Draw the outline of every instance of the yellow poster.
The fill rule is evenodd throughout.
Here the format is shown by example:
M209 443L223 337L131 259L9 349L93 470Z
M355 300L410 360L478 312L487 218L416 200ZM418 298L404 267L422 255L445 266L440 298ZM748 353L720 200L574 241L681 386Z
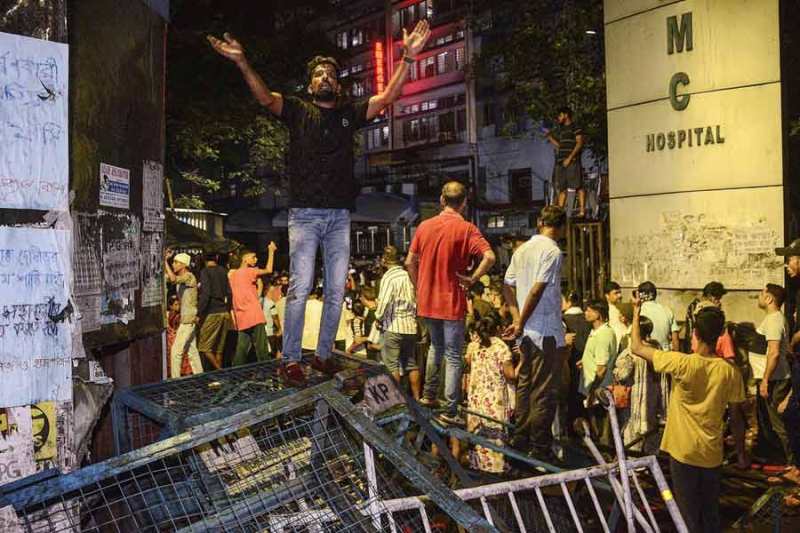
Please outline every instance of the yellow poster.
M48 401L36 404L31 406L32 432L34 451L34 457L36 461L51 460L55 460L57 456L57 442L56 437L57 433L56 420L56 402Z

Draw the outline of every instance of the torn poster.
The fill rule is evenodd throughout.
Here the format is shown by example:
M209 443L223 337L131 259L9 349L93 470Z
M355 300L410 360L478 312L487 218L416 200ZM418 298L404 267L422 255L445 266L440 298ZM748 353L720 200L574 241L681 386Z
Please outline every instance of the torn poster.
M130 170L103 163L101 163L100 168L99 205L125 209L129 209L130 203Z
M72 307L69 303L69 281L71 277L71 232L62 230L0 227L0 405L11 406L28 405L47 400L62 401L71 400L72 388Z
M99 330L101 329L101 318L100 314L101 302L101 294L90 294L88 295L75 296L75 302L77 306L77 313L82 332L86 333Z
M135 302L134 293L140 286L140 274L141 232L139 219L129 214L116 214L101 212L102 232L102 255L103 291L101 301L101 324L112 324L118 322L126 324L135 318Z
M4 408L6 420L6 428L0 435L0 485L15 481L35 473L34 450L32 434L32 426L31 411L29 407Z
M10 208L52 210L66 210L68 206L68 77L68 45L0 32L0 128L0 208Z
M32 433L33 437L34 458L37 462L48 460L53 460L57 457L56 440L57 427L55 402L48 401L39 403L31 406Z
M99 217L95 214L82 213L78 212L73 215L73 221L74 250L73 254L74 276L74 295L99 295L102 290L101 256L102 226Z
M30 411L32 423L33 452L37 471L41 471L54 468L64 473L74 469L74 453L72 449L72 402L41 402L31 406Z
M143 168L143 231L148 232L164 232L164 219L163 174L163 167L159 162L151 161L144 161Z
M142 280L141 307L149 307L162 305L164 296L163 279L163 262L162 233L143 233L141 257L142 257Z

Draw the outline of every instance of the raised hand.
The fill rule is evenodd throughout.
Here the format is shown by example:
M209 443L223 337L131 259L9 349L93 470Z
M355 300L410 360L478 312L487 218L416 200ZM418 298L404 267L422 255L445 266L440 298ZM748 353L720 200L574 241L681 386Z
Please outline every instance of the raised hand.
M220 40L210 35L207 36L207 39L215 51L224 57L238 64L245 61L245 54L242 45L227 32L223 34L224 41Z
M420 20L410 34L404 29L403 32L403 46L407 55L413 58L417 56L423 49L431 35L430 25L427 20Z
M267 247L268 252L271 253L275 253L275 252L278 248L275 242L271 240Z

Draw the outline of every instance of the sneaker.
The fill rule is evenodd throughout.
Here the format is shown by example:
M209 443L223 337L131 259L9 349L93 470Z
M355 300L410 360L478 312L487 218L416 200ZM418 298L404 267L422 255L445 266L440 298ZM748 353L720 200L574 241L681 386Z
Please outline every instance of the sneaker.
M431 409L436 409L440 407L438 400L432 399L426 397L422 397L418 402L421 406Z
M465 425L465 420L460 416L447 413L442 413L437 416L438 420L448 425L463 426Z
M306 378L303 366L299 363L295 362L290 362L279 367L279 375L286 384L293 387L300 387L306 385Z

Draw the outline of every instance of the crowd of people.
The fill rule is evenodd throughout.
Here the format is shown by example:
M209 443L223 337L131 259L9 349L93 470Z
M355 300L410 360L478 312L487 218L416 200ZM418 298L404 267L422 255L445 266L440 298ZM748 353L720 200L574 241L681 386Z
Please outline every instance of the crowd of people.
M713 528L726 442L735 467L751 468L753 455L762 463L787 464L769 477L772 483L800 483L800 405L795 387L799 386L800 363L791 359L800 334L790 335L783 309L787 291L779 285L766 284L757 301L765 316L759 327L727 323L721 304L727 291L720 282L710 282L688 307L682 326L670 308L659 301L657 286L644 281L625 299L619 283L606 282L602 299L584 301L580 294L562 291L560 238L567 221L563 209L552 205L542 211L536 236L512 241L507 268L496 264L496 254L477 228L462 216L468 200L464 185L450 181L441 192L442 213L420 224L404 260L396 246L386 246L379 263L347 271L343 301L329 334L333 346L346 354L381 362L398 383L445 425L463 425L468 431L551 463L561 463L578 419L586 419L599 443L612 447L610 424L601 396L607 390L617 409L623 443L629 451L650 454L661 450L668 453L676 498L688 522ZM245 250L225 261L212 253L193 274L190 255L167 253L164 272L176 289L169 301L170 376L175 377L259 360L284 359L284 343L291 278L287 272L274 272L276 245L269 243L265 267L259 267L256 252ZM300 345L305 352L319 353L326 321L324 279L317 279L304 306ZM512 468L503 454L478 445L466 450L454 444L454 450L475 469L500 475ZM790 276L800 271L800 247L783 250L788 255ZM328 373L338 370L332 358L313 367ZM225 347L229 330L236 331L236 342Z
M165 267L168 280L176 286L176 297L170 301L170 376L178 376L254 359L281 358L280 377L291 385L303 385L310 368L331 374L338 369L333 349L382 362L392 376L445 425L465 425L468 430L548 462L561 462L576 419L588 419L599 442L608 442L609 422L600 400L609 392L620 414L624 444L632 450L650 454L659 448L669 456L675 498L691 531L719 531L718 494L727 441L739 468L750 467L747 441L758 440L751 454L756 457L772 448L788 466L772 478L775 483L800 483L800 364L791 357L800 335L790 335L782 309L787 294L782 287L767 284L757 302L767 315L759 328L728 324L720 305L726 289L719 283L710 282L699 299L691 304L683 329L667 306L658 301L658 288L645 281L625 301L619 284L608 281L603 299L586 301L578 294L562 294L561 251L569 192L576 191L579 217L586 209L579 163L585 136L567 107L558 112L559 128L548 137L556 150L557 205L541 210L537 234L529 239L504 239L495 252L475 226L463 218L468 194L463 184L449 181L442 189L440 214L420 223L404 260L393 246L383 251L381 276L350 268L350 216L359 187L354 175L354 132L396 101L432 31L424 19L410 33L404 30L400 60L384 90L361 103L343 99L336 59L317 56L308 63L308 101L273 91L249 63L243 45L229 35L208 38L214 50L237 67L257 102L289 129L289 273L273 273L275 246L270 244L263 270L250 250L237 256L226 273L218 258L210 257L197 280L187 254L168 255ZM511 467L503 455L480 445L464 451L454 442L455 454L483 472L503 474ZM800 277L800 240L777 252L786 258L790 277ZM221 350L229 327L238 332L232 359ZM315 268L318 249L322 250L324 278L319 282Z

